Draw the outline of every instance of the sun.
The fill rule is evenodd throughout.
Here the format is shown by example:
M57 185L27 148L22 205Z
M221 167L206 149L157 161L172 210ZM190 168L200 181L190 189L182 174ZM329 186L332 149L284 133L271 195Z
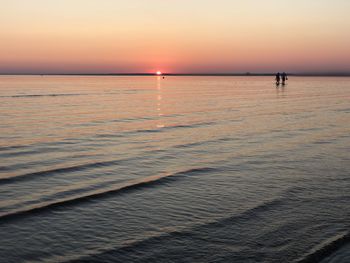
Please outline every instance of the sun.
M157 75L162 75L162 72L161 71L157 71L156 74Z

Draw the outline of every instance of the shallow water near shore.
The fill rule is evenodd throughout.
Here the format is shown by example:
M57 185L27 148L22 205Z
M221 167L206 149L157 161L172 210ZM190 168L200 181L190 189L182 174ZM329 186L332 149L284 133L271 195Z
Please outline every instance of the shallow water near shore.
M350 229L350 78L302 77L291 77L287 85L276 87L271 77L136 77L0 76L0 262L60 262L75 261L100 262L350 262Z

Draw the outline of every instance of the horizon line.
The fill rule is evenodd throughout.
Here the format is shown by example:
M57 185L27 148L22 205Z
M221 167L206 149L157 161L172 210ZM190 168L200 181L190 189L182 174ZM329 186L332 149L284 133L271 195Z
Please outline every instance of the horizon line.
M0 76L276 76L276 73L256 73L252 72L240 73L163 73L159 75L156 73L58 73L60 72L54 73L27 73L29 72L12 73L0 72ZM297 73L286 73L290 76L303 76L336 77L350 77L350 72L299 72Z

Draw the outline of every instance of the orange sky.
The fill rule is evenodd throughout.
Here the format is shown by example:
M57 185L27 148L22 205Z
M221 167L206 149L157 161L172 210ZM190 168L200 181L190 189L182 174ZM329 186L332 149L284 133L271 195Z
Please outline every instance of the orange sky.
M204 73L263 72L285 71L294 72L350 71L350 15L350 0L245 0L122 0L33 0L29 1L17 0L0 0L0 73L121 73L154 72L158 70L171 73Z

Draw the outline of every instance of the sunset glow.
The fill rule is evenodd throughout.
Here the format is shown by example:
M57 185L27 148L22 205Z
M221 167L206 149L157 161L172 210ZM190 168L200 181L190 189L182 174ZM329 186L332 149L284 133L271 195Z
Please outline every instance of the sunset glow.
M323 0L303 0L289 1L285 0L247 1L229 0L209 1L191 0L166 1L156 0L144 1L132 0L128 1L68 0L33 0L29 1L15 0L10 1L0 0L0 30L1 34L0 55L0 73L39 73L43 72L52 73L152 73L161 68L170 73L198 73L269 72L284 70L291 72L314 71L350 71L350 35L348 31L350 24L350 1L346 0L327 1Z

